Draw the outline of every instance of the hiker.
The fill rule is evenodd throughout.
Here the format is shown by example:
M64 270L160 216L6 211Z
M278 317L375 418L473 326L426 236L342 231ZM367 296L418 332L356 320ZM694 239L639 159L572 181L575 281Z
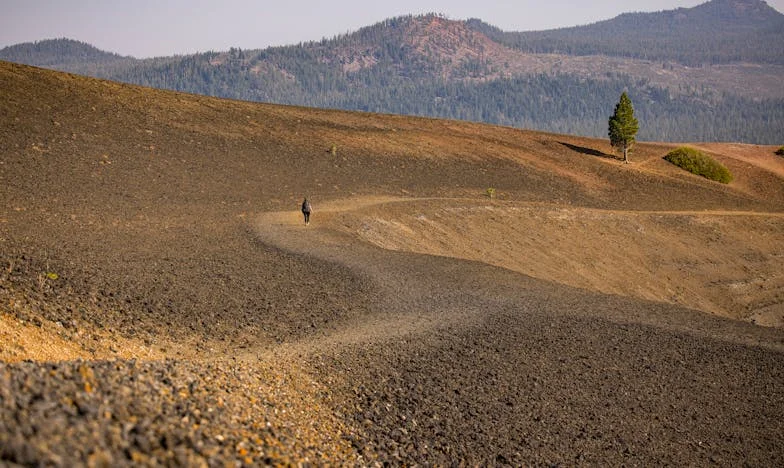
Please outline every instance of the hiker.
M312 212L312 207L307 197L303 200L302 207L301 209L304 216L305 224L308 225L311 212Z

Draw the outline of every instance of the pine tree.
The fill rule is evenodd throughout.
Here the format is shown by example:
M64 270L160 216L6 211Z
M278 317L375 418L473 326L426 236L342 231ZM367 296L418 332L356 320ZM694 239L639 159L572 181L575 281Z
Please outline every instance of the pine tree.
M634 110L631 101L625 92L623 92L613 114L609 119L609 134L610 142L612 146L623 151L623 158L625 163L628 163L628 152L634 144L636 135L639 129L639 125L638 121L634 116Z

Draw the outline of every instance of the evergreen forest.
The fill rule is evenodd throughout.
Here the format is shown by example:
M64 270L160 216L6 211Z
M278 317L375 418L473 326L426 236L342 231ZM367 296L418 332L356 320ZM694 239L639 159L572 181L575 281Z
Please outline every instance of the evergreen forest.
M757 7L739 18L731 17L730 0L714 0L698 7L654 14L625 14L607 22L582 27L535 33L505 33L476 19L457 23L436 15L398 17L334 38L288 46L251 50L237 49L182 56L136 59L101 51L90 45L64 38L11 46L0 51L1 59L152 87L250 101L467 120L562 133L606 138L607 120L620 94L625 91L634 103L635 113L641 124L638 139L652 141L735 141L762 144L780 144L784 117L784 99L762 98L717 91L698 83L667 87L611 70L588 77L559 71L511 73L497 51L526 49L538 53L629 55L707 66L740 60L751 63L784 64L784 47L755 47L764 39L784 45L784 16L757 0L735 0ZM718 40L705 33L727 25ZM670 31L669 38L646 41L663 30ZM725 39L736 46L723 46Z

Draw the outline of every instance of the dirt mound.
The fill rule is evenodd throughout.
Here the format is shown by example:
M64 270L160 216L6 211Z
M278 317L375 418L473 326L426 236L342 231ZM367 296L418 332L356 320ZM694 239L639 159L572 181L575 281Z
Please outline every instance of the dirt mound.
M513 464L603 462L626 464L782 463L781 329L760 327L683 307L748 319L776 320L781 304L781 279L775 266L781 254L782 161L768 158L771 148L719 145L704 147L735 174L727 187L684 173L661 159L672 146L640 143L627 166L616 159L604 141L458 122L252 104L132 87L0 62L0 409L0 459L22 463L267 463L301 461L367 464L372 462ZM313 221L306 228L296 209L306 194L314 203Z

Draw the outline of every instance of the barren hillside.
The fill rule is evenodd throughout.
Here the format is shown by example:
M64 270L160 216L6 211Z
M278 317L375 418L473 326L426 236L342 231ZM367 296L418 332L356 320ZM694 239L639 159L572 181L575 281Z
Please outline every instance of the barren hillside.
M0 460L24 464L259 464L295 462L520 465L561 464L782 464L784 280L778 267L784 251L784 161L769 147L723 144L701 145L736 175L726 186L684 173L662 159L672 145L639 143L628 166L616 159L605 141L458 122L254 104L139 88L0 62ZM307 194L316 208L310 226L302 224L297 206Z

